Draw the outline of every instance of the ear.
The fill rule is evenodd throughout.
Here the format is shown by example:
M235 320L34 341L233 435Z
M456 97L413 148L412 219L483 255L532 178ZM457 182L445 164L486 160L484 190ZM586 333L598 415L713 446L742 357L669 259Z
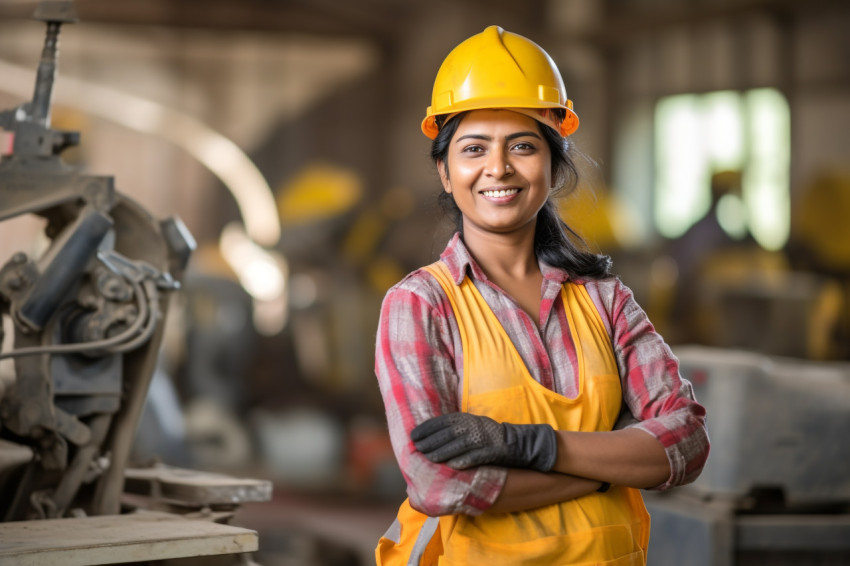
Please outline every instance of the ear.
M436 163L437 168L440 178L442 184L445 192L450 193L452 192L451 187L451 182L449 176L448 177L447 165L442 159L438 159Z

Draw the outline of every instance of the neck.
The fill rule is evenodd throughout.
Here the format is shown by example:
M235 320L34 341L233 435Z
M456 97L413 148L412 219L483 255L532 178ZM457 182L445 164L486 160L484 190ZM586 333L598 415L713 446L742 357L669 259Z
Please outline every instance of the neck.
M535 223L532 222L524 229L507 233L496 233L482 231L465 223L463 237L466 247L489 278L497 281L506 277L514 279L524 279L530 276L536 276L540 274L539 265L534 250Z

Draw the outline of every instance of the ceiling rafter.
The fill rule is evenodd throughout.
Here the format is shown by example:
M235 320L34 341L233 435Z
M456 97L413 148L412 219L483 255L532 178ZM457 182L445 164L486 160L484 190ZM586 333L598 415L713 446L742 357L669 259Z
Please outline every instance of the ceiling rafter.
M303 33L327 36L366 36L379 41L393 40L399 32L399 24L408 19L411 10L407 3L390 0L368 0L361 2L330 0L241 0L237 2L229 0L132 0L117 2L113 0L75 0L74 5L81 22L181 28ZM0 1L0 20L31 19L37 1Z
M804 2L797 0L745 0L702 2L678 2L635 4L637 3L621 3L616 0L608 0L605 6L606 14L603 24L596 29L590 31L579 39L603 46L616 46L626 44L637 36L683 25L701 24L705 22L737 18L748 15L762 13L780 14L789 16L850 9L850 5L844 0L808 0Z

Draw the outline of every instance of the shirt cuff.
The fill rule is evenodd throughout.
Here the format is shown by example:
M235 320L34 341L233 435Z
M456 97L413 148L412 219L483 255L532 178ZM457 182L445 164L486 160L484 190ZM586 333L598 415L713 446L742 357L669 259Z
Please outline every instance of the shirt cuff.
M504 487L507 477L508 470L504 467L482 466L477 469L468 494L464 500L461 507L458 511L463 514L474 516L479 515L488 510L495 502Z
M668 459L669 467L670 472L666 481L656 486L645 488L648 491L664 491L672 488L678 485L678 478L684 476L685 462L675 444L670 446L663 446ZM658 434L653 431L651 427L644 422L638 422L625 427L628 428L635 428L643 431L657 439L663 445L663 442Z

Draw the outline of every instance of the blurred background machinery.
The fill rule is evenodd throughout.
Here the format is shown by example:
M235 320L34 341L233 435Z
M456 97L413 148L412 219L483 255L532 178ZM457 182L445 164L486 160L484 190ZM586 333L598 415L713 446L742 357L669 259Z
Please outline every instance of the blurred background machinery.
M649 564L739 565L844 564L850 560L850 445L843 436L850 425L850 362L815 362L748 351L695 346L677 347L683 375L693 383L696 395L707 409L712 452L703 472L694 484L663 494L646 494L646 502L654 523Z

